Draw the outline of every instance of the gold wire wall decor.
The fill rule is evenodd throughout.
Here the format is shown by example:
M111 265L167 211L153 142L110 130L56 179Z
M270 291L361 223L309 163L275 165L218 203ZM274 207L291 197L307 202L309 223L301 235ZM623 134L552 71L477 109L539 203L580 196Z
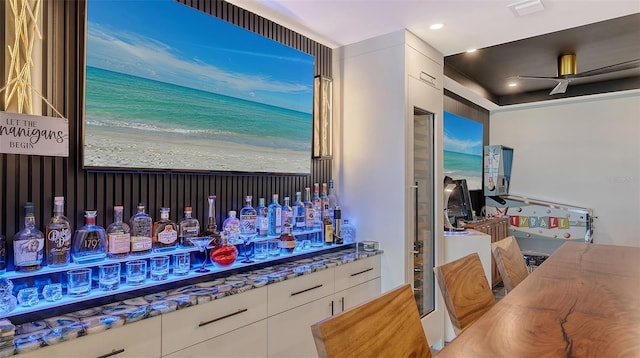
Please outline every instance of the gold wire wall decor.
M332 79L322 76L316 76L314 82L313 124L313 158L332 158L332 144L333 139L332 132L332 101L333 97L332 88Z

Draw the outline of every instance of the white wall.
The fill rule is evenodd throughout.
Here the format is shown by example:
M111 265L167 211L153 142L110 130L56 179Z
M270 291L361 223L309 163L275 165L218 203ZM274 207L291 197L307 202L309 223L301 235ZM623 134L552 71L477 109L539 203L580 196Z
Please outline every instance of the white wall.
M513 106L491 111L490 124L490 143L506 145L514 148L513 168L510 187L510 194L593 209L596 218L594 239L595 243L634 246L640 246L638 231L640 210L640 91L628 91L615 94L588 96L571 99L540 102L536 104Z

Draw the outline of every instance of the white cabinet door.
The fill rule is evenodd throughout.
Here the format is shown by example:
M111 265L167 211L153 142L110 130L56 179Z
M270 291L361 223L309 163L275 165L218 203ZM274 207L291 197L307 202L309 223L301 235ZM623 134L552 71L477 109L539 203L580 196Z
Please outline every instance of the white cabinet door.
M331 307L333 295L331 295L281 313L268 318L268 356L276 358L294 357L296 358L317 357L317 353L314 340L311 331L311 325L331 315Z
M267 321L265 319L222 335L165 356L165 358L186 358L209 357L223 357L227 358L252 357L267 357Z
M380 266L380 255L374 256L359 260L339 266L335 267L335 291L338 292L348 288L352 287L380 276L381 275Z
M138 358L151 357L156 358L160 357L161 317L153 317L99 333L82 337L66 342L36 350L32 352L18 355L22 358L32 358L45 357L50 358L59 357L63 358L80 357L91 357Z
M268 315L271 316L290 309L307 303L317 299L334 294L334 269L330 268L277 283L265 286L268 288Z
M381 280L380 277L377 278L358 285L336 293L334 296L334 314L337 314L349 309L362 303L380 295L381 291Z

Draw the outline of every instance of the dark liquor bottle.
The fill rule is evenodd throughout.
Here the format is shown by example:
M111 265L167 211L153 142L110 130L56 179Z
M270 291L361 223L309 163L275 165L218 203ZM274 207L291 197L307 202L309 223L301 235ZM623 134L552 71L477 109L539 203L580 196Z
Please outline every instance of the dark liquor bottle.
M72 240L73 236L69 220L63 215L64 211L64 197L55 197L53 215L48 224L45 231L46 235L45 246L47 264L53 267L64 266L70 263L70 253Z
M330 245L334 243L334 230L332 221L328 213L329 209L327 204L324 211L326 212L326 214L323 219L322 224L322 232L325 243L325 244Z
M97 211L93 210L87 210L85 213L85 225L78 229L75 234L73 241L72 257L74 262L79 263L88 263L103 260L106 256L107 247L108 245L104 228L96 224Z
M287 252L288 253L292 253L294 250L296 245L296 241L294 235L292 235L291 230L291 226L289 225L285 225L284 233L280 235L278 243L278 247L283 251Z
M24 228L16 234L13 239L14 259L15 270L19 272L33 271L41 269L44 256L45 243L44 234L36 228L33 203L27 202L24 207L25 213L24 224Z
M178 236L177 224L169 218L170 214L170 208L160 208L160 219L154 223L152 228L153 234L152 243L153 251L158 252L173 250L177 248L178 240L177 242Z

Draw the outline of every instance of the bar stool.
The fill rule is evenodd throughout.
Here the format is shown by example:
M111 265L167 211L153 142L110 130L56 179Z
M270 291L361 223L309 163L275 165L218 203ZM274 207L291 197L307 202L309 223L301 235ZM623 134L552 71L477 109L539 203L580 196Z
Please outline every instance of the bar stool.
M492 253L501 276L502 276L504 286L506 291L509 292L528 276L529 272L518 244L514 236L509 236L502 240L492 243L491 244Z
M478 319L495 304L493 292L486 277L478 253L473 253L443 265L439 266L433 268L441 292L444 299L447 310L456 334L458 334Z
M321 321L311 326L312 333L315 341L317 351L319 358L402 357L432 357L431 351L422 325L411 285L406 284L339 314Z

